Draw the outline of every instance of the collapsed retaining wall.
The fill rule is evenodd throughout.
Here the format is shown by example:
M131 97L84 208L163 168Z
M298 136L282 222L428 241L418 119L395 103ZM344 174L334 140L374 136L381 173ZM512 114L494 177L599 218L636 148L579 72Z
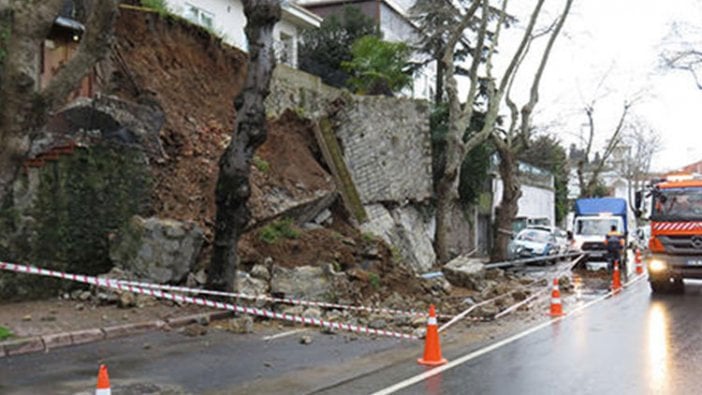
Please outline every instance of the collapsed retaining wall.
M425 101L377 96L358 96L323 84L319 78L280 64L275 70L271 88L271 93L266 102L268 116L276 116L291 108L306 118L319 120L327 118L331 120L344 164L350 174L365 211L364 220L360 225L363 230L380 237L397 248L404 260L418 273L429 271L436 259L433 249L434 221L428 203L432 196L431 146L429 125L430 107Z

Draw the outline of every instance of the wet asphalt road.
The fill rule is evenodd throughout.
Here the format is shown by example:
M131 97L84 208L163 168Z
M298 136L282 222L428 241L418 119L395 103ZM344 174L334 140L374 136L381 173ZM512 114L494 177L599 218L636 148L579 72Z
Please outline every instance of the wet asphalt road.
M210 330L206 336L190 337L174 332L159 332L54 350L45 354L32 354L0 358L0 395L69 394L94 394L98 364L104 363L108 365L113 394L118 395L164 394L303 393L333 384L335 380L346 379L338 371L326 376L314 377L303 371L312 367L335 367L359 361L360 356L390 350L396 350L411 345L406 342L385 338L373 340L367 337L357 337L344 334L330 335L321 334L318 330L306 330L281 339L263 340L264 334L236 335L224 331ZM261 392L255 380L294 377L291 381L276 384ZM302 335L311 335L312 345L302 345L300 341ZM355 367L353 371L362 372L361 367ZM411 351L416 354L416 347L411 347ZM373 363L363 363L371 368ZM288 328L299 332L300 328Z
M687 283L685 295L651 295L647 281L640 281L621 294L593 305L561 321L530 334L491 352L487 353L426 380L398 391L402 394L694 394L702 394L702 282ZM374 390L379 390L395 383L379 379ZM342 393L346 389L339 387L329 392ZM421 373L422 369L414 368L406 370Z
M51 351L47 354L34 354L0 359L0 394L91 394L94 387L97 364L103 361L109 365L114 394L186 394L273 393L366 394L382 390L427 370L416 364L417 344L386 339L361 338L351 341L343 335L328 336L311 329L313 344L305 347L298 342L303 333L265 342L260 333L244 336L214 331L203 337L190 338L177 333L156 333ZM702 388L702 282L687 283L685 295L651 296L647 281L639 281L621 294L588 307L558 322L544 327L492 351L480 355L427 380L400 389L397 393L408 394L700 394ZM453 361L505 338L499 338L468 348L444 343L444 356ZM585 294L581 303L597 298L597 294Z

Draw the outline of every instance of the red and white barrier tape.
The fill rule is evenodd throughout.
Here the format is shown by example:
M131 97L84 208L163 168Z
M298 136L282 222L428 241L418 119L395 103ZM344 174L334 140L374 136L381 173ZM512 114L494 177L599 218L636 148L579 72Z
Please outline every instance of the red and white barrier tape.
M233 293L166 285L133 281L119 280L114 280L122 284L137 286L139 287L169 291L207 295L220 296L258 301L263 301L296 305L356 311L364 311L374 313L384 313L399 316L428 317L428 313L424 312L407 311L394 309L363 306L357 306L324 302L300 300L289 298L276 298L265 295L252 295L241 293ZM448 319L453 317L449 315L441 315L437 314L437 318Z
M171 300L182 303L187 303L264 317L271 319L277 319L310 325L363 334L382 336L413 340L418 340L416 336L408 334L328 321L281 313L250 307L241 306L198 298L176 295L158 290L144 288L121 283L115 280L84 275L67 273L24 265L9 263L0 261L0 269L19 273L39 275L58 278L108 288L140 294L145 294L157 298Z

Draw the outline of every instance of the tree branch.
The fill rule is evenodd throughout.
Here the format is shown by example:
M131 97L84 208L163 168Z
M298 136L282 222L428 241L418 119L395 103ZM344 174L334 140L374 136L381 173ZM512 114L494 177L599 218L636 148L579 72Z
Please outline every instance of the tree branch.
M476 0L464 16L462 23L453 33L446 48L443 60L446 72L445 79L445 87L449 101L449 132L447 136L448 143L447 150L446 173L451 176L457 174L464 156L469 150L463 142L464 135L472 116L473 108L478 85L478 69L482 59L482 48L486 34L487 26L487 0ZM455 76L455 67L453 53L455 46L462 35L463 31L474 17L481 1L483 5L483 16L477 42L473 52L469 76L470 82L468 95L462 110L458 94L457 82Z
M540 82L554 44L556 39L559 35L562 28L569 13L573 0L567 0L562 14L558 22L550 35L549 40L543 54L531 87L529 102L521 109L522 121L521 132L524 138L528 137L530 123L530 119L533 109L538 101L538 94Z

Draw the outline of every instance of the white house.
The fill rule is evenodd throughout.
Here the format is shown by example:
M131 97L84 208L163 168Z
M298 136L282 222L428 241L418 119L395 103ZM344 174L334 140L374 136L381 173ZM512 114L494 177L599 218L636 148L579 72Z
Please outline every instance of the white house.
M522 195L518 202L518 208L517 217L536 218L546 218L551 225L556 225L555 220L555 187L553 174L550 172L523 162L519 162L519 170ZM492 211L493 215L502 198L503 189L503 185L502 181L499 177L499 173L495 172L494 175L492 188L493 194L493 204Z
M246 21L241 0L166 0L170 11L200 25L204 26L223 38L225 42L248 53L248 45L244 30ZM308 28L319 28L322 18L290 1L283 1L281 19L274 28L275 47L278 60L293 67L297 67L297 51L299 36L302 30Z

